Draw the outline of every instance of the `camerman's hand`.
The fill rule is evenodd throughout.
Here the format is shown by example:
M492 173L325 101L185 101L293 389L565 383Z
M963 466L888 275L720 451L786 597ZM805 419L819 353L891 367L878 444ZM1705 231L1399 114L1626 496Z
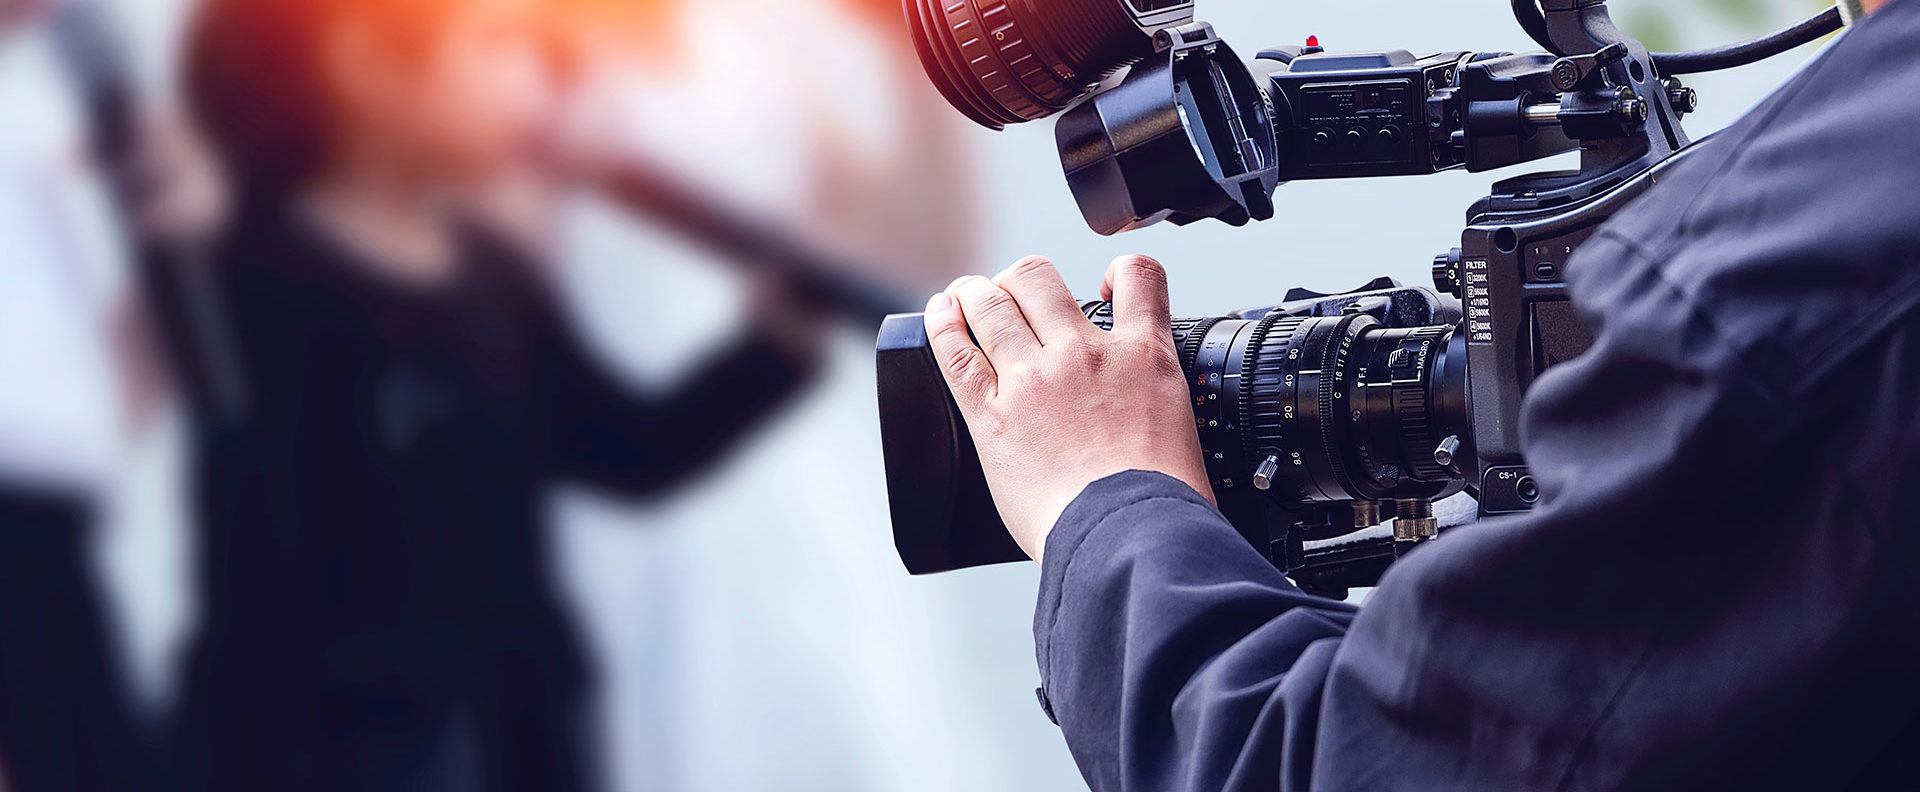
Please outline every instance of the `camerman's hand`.
M1048 533L1066 507L1088 485L1111 474L1136 469L1160 472L1178 478L1211 499L1184 379L1171 338L1166 276L1158 263L1144 256L1127 256L1110 264L1101 295L1114 303L1114 330L1104 333L1088 321L1051 262L1039 257L1027 257L991 280L976 276L962 277L928 302L926 324L932 348L972 433L997 507L1017 543L1038 562Z

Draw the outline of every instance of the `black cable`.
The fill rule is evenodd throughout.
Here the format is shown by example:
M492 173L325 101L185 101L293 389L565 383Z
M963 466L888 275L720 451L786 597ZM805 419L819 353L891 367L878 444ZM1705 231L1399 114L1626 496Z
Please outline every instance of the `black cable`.
M1652 57L1657 71L1663 75L1688 74L1721 70L1747 65L1785 52L1840 30L1843 24L1839 8L1831 8L1792 27L1752 41L1699 51L1680 53L1655 53Z
M1557 55L1564 54L1559 52L1553 44L1543 14L1536 0L1510 0L1515 18L1522 28L1534 42L1549 52Z
M1840 30L1845 25L1836 6L1793 26L1760 39L1704 50L1676 53L1654 53L1652 57L1657 70L1664 75L1690 74L1736 68L1775 56ZM1510 0L1514 15L1522 28L1533 41L1550 53L1562 55L1553 45L1544 17L1537 0Z

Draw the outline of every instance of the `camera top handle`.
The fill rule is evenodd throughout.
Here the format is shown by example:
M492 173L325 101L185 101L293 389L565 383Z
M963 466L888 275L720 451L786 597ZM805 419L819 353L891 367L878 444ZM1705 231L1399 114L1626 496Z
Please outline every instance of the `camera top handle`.
M1752 41L1693 52L1652 53L1614 25L1604 0L1511 0L1516 20L1534 41L1561 60L1555 62L1553 75L1557 83L1564 75L1584 80L1590 59L1607 60L1608 83L1629 88L1638 96L1669 100L1643 102L1648 111L1645 141L1631 139L1586 141L1579 181L1574 185L1555 185L1552 180L1522 180L1511 185L1521 192L1545 187L1556 198L1581 198L1579 184L1612 185L1661 161L1687 146L1688 141L1679 124L1679 116L1692 109L1694 95L1674 78L1680 75L1735 68L1778 55L1842 29L1843 18L1835 6L1788 28Z

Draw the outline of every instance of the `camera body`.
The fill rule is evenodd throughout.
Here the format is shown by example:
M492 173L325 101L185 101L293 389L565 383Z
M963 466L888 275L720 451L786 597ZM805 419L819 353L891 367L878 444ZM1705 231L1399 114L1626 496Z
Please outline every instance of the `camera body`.
M1566 265L1584 240L1691 150L1679 118L1693 107L1693 92L1655 72L1652 54L1615 28L1597 0L1544 0L1538 33L1553 53L1328 53L1316 46L1267 48L1246 64L1206 24L1184 17L1153 32L1151 51L1132 51L1125 79L1106 81L1060 115L1055 132L1069 186L1091 228L1106 235L1166 220L1182 224L1210 218L1236 225L1273 216L1272 191L1286 181L1420 175L1460 168L1478 172L1578 151L1580 168L1507 178L1469 209L1459 246L1433 260L1434 290L1379 280L1347 294L1325 295L1293 290L1279 305L1216 317L1176 320L1171 329L1188 382L1211 485L1223 512L1248 540L1307 590L1333 597L1374 582L1394 559L1441 532L1433 504L1465 490L1476 498L1478 516L1525 511L1542 496L1522 455L1518 424L1523 395L1539 374L1582 353L1593 339L1565 295ZM896 545L910 572L931 572L1023 558L998 521L963 422L927 345L921 316L892 316L881 329L878 352L882 428ZM1105 306L1088 304L1089 319L1102 322Z

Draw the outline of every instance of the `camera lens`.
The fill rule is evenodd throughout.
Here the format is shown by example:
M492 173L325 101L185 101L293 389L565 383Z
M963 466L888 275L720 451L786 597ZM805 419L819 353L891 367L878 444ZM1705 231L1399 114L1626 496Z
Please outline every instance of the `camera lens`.
M1448 436L1466 436L1464 344L1456 343L1452 325L1389 329L1364 313L1327 317L1270 316L1258 319L1179 319L1172 324L1212 484L1219 491L1251 486L1253 473L1269 456L1278 460L1280 472L1270 493L1300 503L1435 497L1447 490L1457 477L1434 460L1434 448ZM1095 323L1110 328L1110 305L1095 302L1086 308Z
M1451 436L1453 454L1471 460L1474 450L1456 445L1467 432L1465 343L1450 324L1390 329L1369 315L1277 316L1176 319L1172 327L1212 485L1224 509L1246 506L1292 508L1311 504L1437 497L1460 483L1435 460L1434 449ZM1025 559L999 520L968 431L935 360L921 315L896 315L883 323L876 345L877 380L888 495L896 546L909 571L921 574ZM1092 301L1081 307L1102 328L1112 328L1111 304ZM1277 470L1255 486L1256 470Z
M1046 117L1074 103L1119 68L1154 52L1153 31L1191 20L1192 0L904 0L906 14L923 67L947 100L971 120L997 130L1006 125Z

